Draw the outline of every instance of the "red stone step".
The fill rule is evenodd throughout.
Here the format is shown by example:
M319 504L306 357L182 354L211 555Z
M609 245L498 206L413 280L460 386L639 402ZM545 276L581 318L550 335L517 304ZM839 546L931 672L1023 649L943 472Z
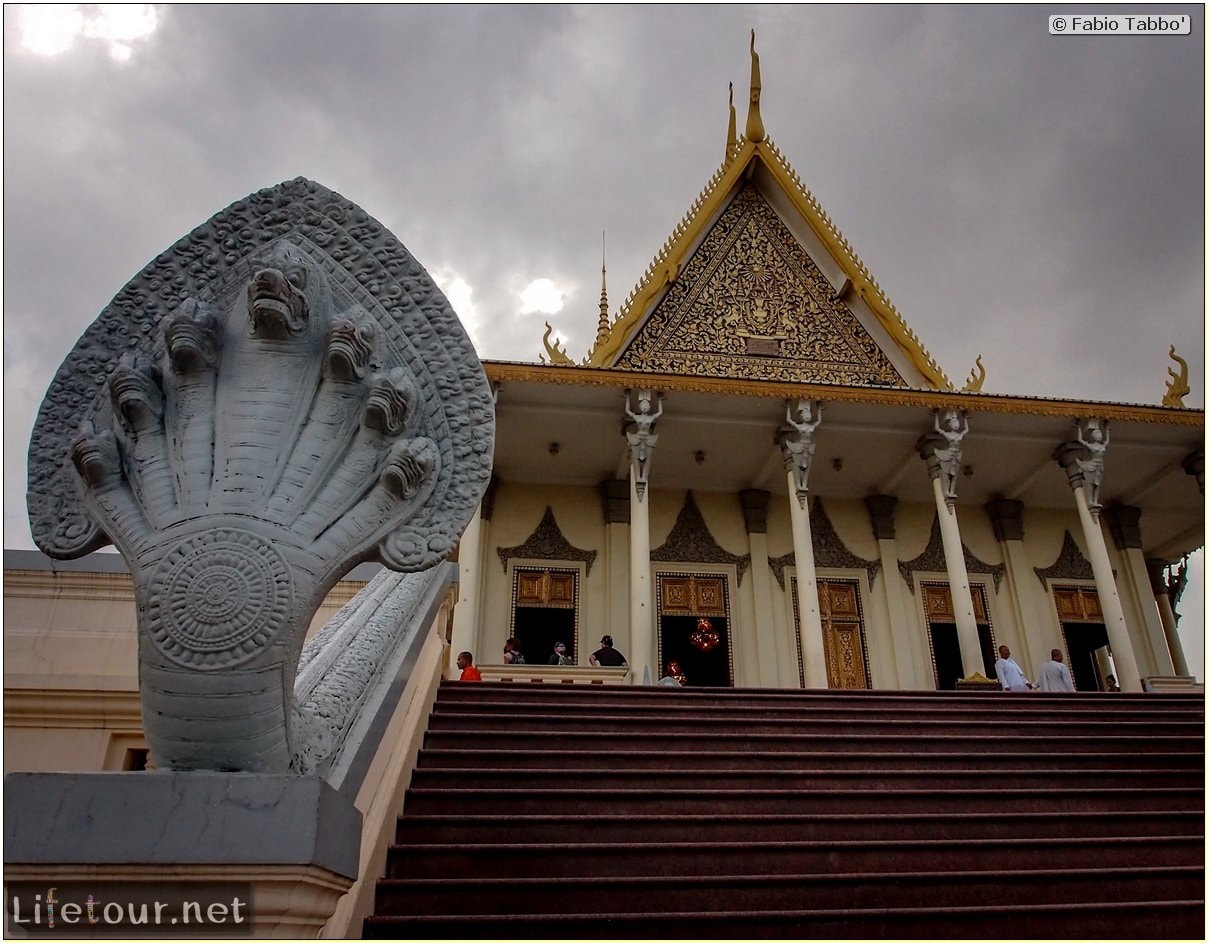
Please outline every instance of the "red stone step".
M566 913L423 916L372 916L365 921L365 938L485 938L504 939L541 938L563 940L602 939L904 939L1004 939L1055 939L1088 938L1108 940L1204 939L1205 904L1202 900L1131 901L995 906L993 902L938 908L917 908L845 910L798 910L666 913L656 916L621 912L606 916Z
M1189 751L1182 753L1137 752L1126 754L1048 751L1036 753L954 752L859 751L854 745L849 751L803 751L745 749L740 741L731 742L728 749L678 749L672 743L643 750L626 741L627 749L546 749L536 750L493 748L466 743L456 748L429 746L421 752L419 764L450 769L495 769L516 768L555 771L560 769L599 770L631 772L663 770L669 765L696 770L743 770L754 771L823 769L838 770L889 770L942 772L984 770L1007 776L1049 771L1076 770L1120 771L1155 770L1204 770L1203 754Z
M629 702L575 707L558 712L553 702L536 701L512 705L504 702L439 705L429 722L429 731L472 729L484 731L512 731L521 712L525 731L539 732L656 730L669 734L698 731L709 725L737 728L757 734L773 734L784 731L802 735L827 734L923 734L928 731L946 735L1032 735L1101 737L1167 735L1204 737L1204 723L1200 713L1190 711L1184 717L1172 719L1168 713L1118 712L1086 712L1055 718L1052 711L985 712L973 710L959 714L945 712L942 718L932 711L842 711L821 707L795 712L737 706L713 708L694 708L671 705L650 706L637 714Z
M510 809L507 813L427 815L415 814L399 817L397 840L398 844L467 843L490 837L493 842L632 842L637 832L646 842L771 841L815 841L839 839L870 839L893 837L973 840L1036 837L1040 839L1105 836L1202 835L1206 821L1201 811L989 812L878 813L870 812L831 814L779 812L706 816L689 813L648 814L630 813L623 819L543 814L519 814Z
M527 730L521 722L506 730L430 730L423 745L428 749L509 751L586 752L597 753L623 749L650 754L686 754L727 751L859 753L864 752L923 754L960 753L1004 757L1082 754L1131 757L1143 754L1173 754L1195 752L1203 754L1203 738L1161 735L1111 737L1070 735L1060 737L989 734L978 735L907 732L895 734L828 734L760 733L743 730L701 730L691 733L672 733L646 728L631 728L620 738L617 731L537 733Z
M454 814L485 815L506 810L514 815L539 814L619 818L675 812L703 816L718 815L720 811L769 815L804 809L821 814L896 812L903 814L946 812L1090 812L1109 817L1116 811L1186 811L1204 814L1204 787L1114 787L1081 784L1045 787L1001 788L985 783L982 787L951 788L941 785L906 788L900 783L848 790L843 779L830 781L829 788L809 791L755 785L741 788L689 789L651 787L649 777L643 787L594 789L590 784L566 788L538 786L515 777L510 787L477 788L458 784L465 772L457 771L451 783L409 789L406 801L406 815Z
M1197 867L1133 867L1124 869L1099 868L1082 870L1046 869L901 873L892 871L862 873L788 874L755 877L726 875L693 876L509 878L467 879L454 884L443 878L385 879L377 886L376 913L406 915L542 913L554 902L574 902L583 914L631 913L656 916L666 912L707 912L777 910L792 902L794 909L868 909L938 907L960 901L993 901L996 908L1026 903L1111 902L1136 898L1152 900L1193 899L1203 894L1203 872Z
M386 878L418 878L444 874L449 878L690 875L769 875L843 870L849 872L880 871L892 862L896 870L906 872L984 869L1022 869L1036 866L1040 855L1048 867L1068 869L1143 866L1198 866L1204 863L1204 836L1149 836L1139 837L986 840L974 846L963 841L899 839L865 841L696 843L542 843L508 844L487 842L409 847L394 845L388 850Z

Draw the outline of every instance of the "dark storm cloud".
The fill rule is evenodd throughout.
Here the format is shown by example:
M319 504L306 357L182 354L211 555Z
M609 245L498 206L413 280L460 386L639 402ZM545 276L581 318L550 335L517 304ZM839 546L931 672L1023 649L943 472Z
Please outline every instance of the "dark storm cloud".
M602 229L607 231L610 307L616 309L721 161L725 141L727 81L733 81L741 131L748 97L748 28L756 27L763 72L763 115L770 134L957 386L982 353L989 391L1155 403L1162 397L1170 342L1190 361L1194 404L1203 405L1204 50L1202 9L1194 6L1191 37L1054 37L1041 7L779 6L217 6L165 7L158 32L119 65L95 42L50 59L20 50L15 8L5 8L5 187L6 543L25 547L22 466L34 409L60 360L110 297L157 252L218 210L254 190L302 174L345 194L390 227L430 270L468 282L477 314L469 326L486 357L535 360L547 316L578 360L595 336ZM520 314L516 290L540 276L572 291L559 315Z

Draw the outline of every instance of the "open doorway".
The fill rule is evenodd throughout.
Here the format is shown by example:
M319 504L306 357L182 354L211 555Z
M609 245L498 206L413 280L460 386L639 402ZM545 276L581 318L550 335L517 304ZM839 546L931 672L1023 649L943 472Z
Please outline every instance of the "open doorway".
M976 625L979 637L980 653L972 659L963 660L960 645L950 589L947 582L922 582L920 586L924 607L937 690L956 690L958 680L977 672L990 679L997 678L994 667L996 647L988 609L985 587L980 584L970 585Z
M714 574L656 574L657 586L659 638L659 674L662 675L669 661L674 660L680 664L687 687L733 687L733 658L726 576Z
M1113 673L1107 630L1096 590L1088 587L1055 587L1053 591L1064 642L1067 650L1067 661L1077 691L1107 691L1106 676Z
M520 642L520 650L528 664L545 664L553 653L556 642L565 642L568 656L577 664L577 622L578 570L552 568L544 569L517 567L514 573L514 602L511 634Z

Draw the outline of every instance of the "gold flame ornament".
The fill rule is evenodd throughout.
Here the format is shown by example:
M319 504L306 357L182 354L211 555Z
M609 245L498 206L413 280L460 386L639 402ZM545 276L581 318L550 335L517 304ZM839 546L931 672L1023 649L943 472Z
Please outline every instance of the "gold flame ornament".
M1179 365L1180 369L1178 374L1169 366L1167 371L1171 378L1167 385L1166 393L1162 401L1162 406L1184 408L1183 398L1191 392L1187 382L1188 372L1188 366L1186 361L1175 353L1174 344L1169 348L1169 357Z

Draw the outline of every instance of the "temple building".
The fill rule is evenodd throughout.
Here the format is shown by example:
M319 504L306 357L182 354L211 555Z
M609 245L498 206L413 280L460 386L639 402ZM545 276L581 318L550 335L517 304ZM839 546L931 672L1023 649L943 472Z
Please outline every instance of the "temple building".
M482 362L495 394L497 424L492 483L456 550L459 574L451 625L441 630L447 677L460 651L471 650L489 678L543 677L560 681L654 683L674 660L686 685L797 689L935 690L995 676L996 652L1005 644L1029 677L1054 648L1061 649L1079 690L1104 690L1113 674L1125 691L1194 682L1178 641L1175 610L1189 553L1204 544L1203 410L1185 408L1186 366L1173 375L1162 404L1124 404L983 393L980 361L960 389L947 377L764 130L758 60L753 48L750 96L742 135L733 103L723 162L616 313L610 311L603 275L595 342L578 363L547 333L542 363ZM125 562L112 552L55 564L38 552L6 552L5 687L6 770L117 769L140 766L148 755L139 716L134 593ZM311 629L314 634L373 574L365 564L333 590ZM589 665L606 634L628 662L628 671ZM507 638L518 638L526 667L501 665ZM574 665L547 667L558 641Z
M962 678L995 677L996 651L1005 644L1027 674L1060 648L1080 690L1106 689L1111 674L1129 691L1188 674L1170 598L1181 589L1179 561L1203 543L1203 411L1183 407L1187 369L1173 375L1162 404L1140 405L984 393L981 358L960 390L948 379L764 130L758 58L753 42L750 99L742 136L732 102L725 158L616 314L610 314L603 275L596 343L578 363L546 333L542 364L484 361L496 398L498 429L492 487L462 540L452 651L472 650L482 663L499 663L504 640L515 635L528 662L545 664L558 640L581 667L607 634L628 660L634 685L656 681L675 660L689 685L797 688L949 689Z

